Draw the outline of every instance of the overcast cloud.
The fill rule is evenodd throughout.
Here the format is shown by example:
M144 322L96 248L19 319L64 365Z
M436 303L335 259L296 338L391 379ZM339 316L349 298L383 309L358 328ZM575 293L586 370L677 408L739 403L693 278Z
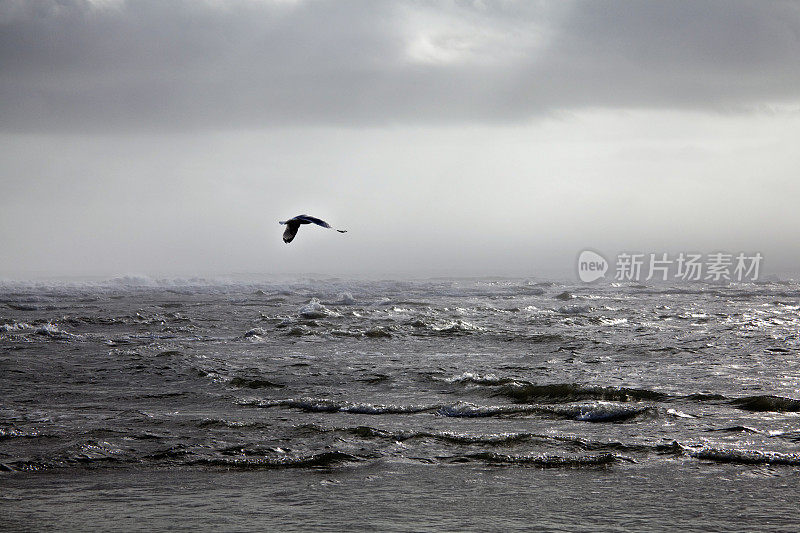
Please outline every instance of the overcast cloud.
M761 251L768 271L793 274L800 272L800 179L800 150L800 3L787 1L515 2L184 0L0 0L0 276L25 277L40 274L194 274L313 272L326 275L572 275L576 255L587 246L604 252ZM346 235L305 228L290 246L281 243L279 221L306 211L351 231Z
M254 1L166 1L6 0L0 9L0 127L10 131L174 129L256 127L292 125L363 125L482 122L517 122L558 111L600 107L741 110L757 105L796 101L800 90L800 3L787 1L551 2Z

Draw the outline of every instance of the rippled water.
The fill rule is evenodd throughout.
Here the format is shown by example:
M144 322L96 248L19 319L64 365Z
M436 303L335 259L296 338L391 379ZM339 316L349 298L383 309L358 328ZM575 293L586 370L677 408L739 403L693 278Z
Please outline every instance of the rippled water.
M575 285L521 280L226 282L126 279L98 283L0 284L0 481L7 489L3 504L22 525L25 509L37 501L43 512L68 503L69 486L92 492L90 479L116 479L120 491L179 477L186 487L210 479L258 484L258 479L325 493L355 510L329 518L331 529L357 527L358 502L378 501L397 486L421 497L386 527L437 528L437 497L427 489L448 479L454 498L472 501L464 516L498 508L500 491L484 476L501 477L503 486L544 487L554 476L576 491L585 486L588 505L593 484L633 483L655 475L637 497L642 507L653 504L678 475L694 490L705 482L716 488L732 475L738 491L776 477L785 484L765 489L760 505L782 501L780 495L797 489L800 463L800 286L791 282L724 286ZM296 516L283 521L270 514L285 529L325 526ZM523 526L531 518L523 513L505 526ZM559 523L554 510L546 518L551 529ZM109 510L107 528L121 518ZM752 526L767 527L771 522L756 518ZM447 526L458 530L470 524L454 522ZM766 518L780 518L780 506Z

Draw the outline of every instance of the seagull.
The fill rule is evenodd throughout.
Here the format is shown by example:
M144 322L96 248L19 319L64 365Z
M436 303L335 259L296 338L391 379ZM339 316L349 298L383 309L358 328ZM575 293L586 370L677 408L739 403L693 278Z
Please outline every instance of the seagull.
M283 234L283 241L288 244L293 240L297 233L300 225L313 223L326 228L334 229L326 222L320 219L307 215L302 214L285 221L279 221L279 224L287 226ZM347 232L347 230L336 229L337 232L343 233Z

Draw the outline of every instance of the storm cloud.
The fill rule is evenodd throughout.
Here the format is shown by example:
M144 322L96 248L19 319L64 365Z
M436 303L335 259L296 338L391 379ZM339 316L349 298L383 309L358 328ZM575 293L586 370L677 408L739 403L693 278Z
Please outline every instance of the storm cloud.
M793 2L672 1L668 2L527 2L488 1L439 3L355 1L329 2L277 1L45 0L0 2L0 129L11 132L46 132L167 131L321 125L362 126L517 122L582 109L615 108L738 111L797 101L800 91L800 4Z

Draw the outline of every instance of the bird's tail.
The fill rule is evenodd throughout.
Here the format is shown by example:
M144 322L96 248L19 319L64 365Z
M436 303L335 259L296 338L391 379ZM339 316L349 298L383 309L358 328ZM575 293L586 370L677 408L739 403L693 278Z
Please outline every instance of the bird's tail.
M345 233L348 231L346 230L336 229L336 231L341 233Z

